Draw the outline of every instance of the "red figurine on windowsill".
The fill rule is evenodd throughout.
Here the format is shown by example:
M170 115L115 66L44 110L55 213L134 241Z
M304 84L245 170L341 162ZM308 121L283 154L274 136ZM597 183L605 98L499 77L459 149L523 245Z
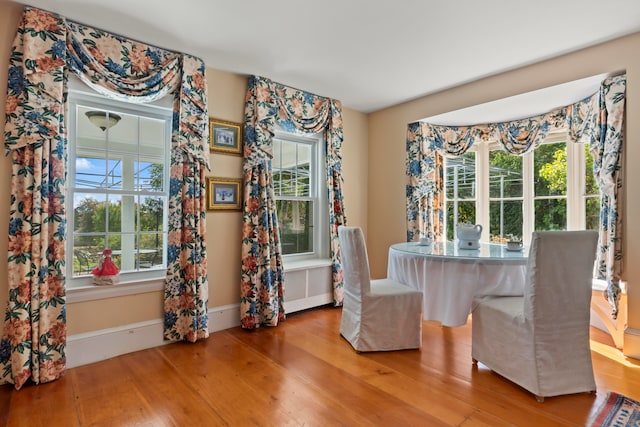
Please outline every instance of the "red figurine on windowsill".
M98 285L114 285L118 283L119 270L111 258L112 250L108 248L103 249L102 257L98 266L92 270L93 278L93 284Z

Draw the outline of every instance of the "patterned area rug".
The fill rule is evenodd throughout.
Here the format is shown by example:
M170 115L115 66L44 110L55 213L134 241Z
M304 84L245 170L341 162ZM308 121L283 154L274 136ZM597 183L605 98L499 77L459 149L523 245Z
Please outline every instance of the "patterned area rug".
M598 410L592 420L588 425L590 427L640 427L640 402L634 400L614 392L609 392L604 402Z

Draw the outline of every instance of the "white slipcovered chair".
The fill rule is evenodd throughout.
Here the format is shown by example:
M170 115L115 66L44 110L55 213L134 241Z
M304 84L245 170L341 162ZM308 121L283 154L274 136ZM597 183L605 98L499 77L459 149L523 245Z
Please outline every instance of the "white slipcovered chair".
M344 298L340 329L340 333L352 346L357 352L399 350L420 348L422 341L422 292L390 279L371 280L367 252L362 231L359 227L340 226L338 230L344 279Z
M596 251L597 235L596 231L547 231L533 233L528 259L524 295L520 297L488 297L477 301L472 313L472 357L474 363L480 362L492 370L534 394L540 403L545 397L582 392L594 392L596 388L593 372L589 339L590 315L590 304L592 292L592 276Z

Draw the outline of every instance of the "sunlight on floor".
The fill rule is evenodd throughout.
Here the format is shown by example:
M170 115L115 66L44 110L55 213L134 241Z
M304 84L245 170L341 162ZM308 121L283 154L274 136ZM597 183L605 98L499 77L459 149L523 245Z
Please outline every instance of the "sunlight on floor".
M621 364L627 367L640 369L640 360L637 360L626 357L620 350L614 347L597 341L592 339L590 343L591 350L597 353Z

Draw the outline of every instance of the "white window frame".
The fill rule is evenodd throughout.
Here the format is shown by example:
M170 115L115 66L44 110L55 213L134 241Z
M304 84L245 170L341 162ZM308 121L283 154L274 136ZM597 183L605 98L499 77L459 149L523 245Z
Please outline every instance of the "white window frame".
M275 200L313 200L313 236L314 250L307 253L282 255L285 271L289 265L299 267L313 261L329 259L329 239L328 208L325 163L324 140L320 134L308 134L288 132L278 126L274 132L274 138L299 144L306 144L311 146L310 181L309 196L304 198L297 197L295 198L275 196Z
M91 284L92 276L73 277L73 232L74 228L73 207L73 184L75 176L76 107L81 106L112 111L165 121L165 138L167 142L164 161L165 179L164 186L168 202L169 190L170 144L172 121L172 97L168 96L152 103L144 104L123 102L106 97L93 91L81 83L77 78L70 76L69 83L69 109L67 118L68 134L68 164L67 179L68 183L66 192L67 208L66 276L66 283L69 302L85 301L103 298L154 291L163 289L166 275L166 268L157 268L144 271L121 272L119 278L119 287L99 287ZM165 203L163 223L163 228L166 236L168 203ZM166 265L166 237L163 251L163 265Z
M592 173L585 170L585 161L584 144L569 141L566 135L566 129L555 129L549 133L544 143L566 142L567 156L567 192L566 196L567 204L567 230L582 230L586 227L585 212L585 201L587 197L585 190L585 181L586 173ZM486 143L475 144L470 150L476 151L476 223L483 224L482 242L490 243L489 227L489 209L490 205L489 190L489 152L494 149L501 149L496 141L490 141ZM534 201L533 160L534 151L523 155L523 241L525 245L530 244L531 235L534 230ZM446 213L449 201L446 197L446 187L447 183L445 180L445 219L444 230L446 230L448 219ZM445 156L445 169L447 160Z
M476 223L481 223L478 221L479 215L478 209L481 205L480 201L484 195L485 189L478 185L479 181L478 176L479 171L482 172L483 168L478 168L479 164L482 164L481 156L485 155L484 151L478 150L478 146L473 146L466 152L471 152L475 153L475 169L476 173L475 186L475 197L471 198L460 198L454 189L454 198L448 198L446 188L448 180L446 170L447 166L446 162L452 157L445 157L444 168L444 178L445 182L444 197L445 202L444 209L444 232L446 237L448 228L447 227L447 212L449 203L453 203L457 207L458 203L463 203L472 202L475 204L476 212ZM457 218L457 208L454 211L454 217ZM455 240L455 226L453 230ZM488 224L488 215L486 224ZM487 181L488 179L488 173L487 175Z

